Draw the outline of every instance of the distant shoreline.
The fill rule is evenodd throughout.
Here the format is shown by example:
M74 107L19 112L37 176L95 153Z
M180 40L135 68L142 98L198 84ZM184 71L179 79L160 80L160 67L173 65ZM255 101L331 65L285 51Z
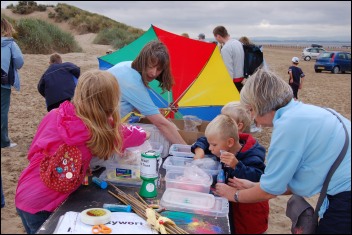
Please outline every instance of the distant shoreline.
M254 43L257 45L262 45L264 49L265 47L276 48L297 48L301 49L312 46L310 44L308 45L302 45L278 44L266 44ZM324 46L322 43L323 48L327 50L336 50L351 51L351 45L332 46Z

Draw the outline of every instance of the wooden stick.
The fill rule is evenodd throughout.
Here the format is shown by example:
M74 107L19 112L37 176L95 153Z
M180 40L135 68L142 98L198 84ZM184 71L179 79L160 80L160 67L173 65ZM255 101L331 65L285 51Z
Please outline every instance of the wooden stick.
M109 190L107 191L111 194L116 198L125 204L130 204L135 213L139 215L143 219L147 220L146 214L145 211L148 207L148 204L136 193L138 197L139 198L137 198L132 195L126 193L121 190L114 185L110 183L109 184L119 193L117 194L114 193ZM165 223L165 228L168 233L177 234L187 234L189 233L176 225L166 224ZM156 220L157 219L161 216L158 212L155 212L156 216Z

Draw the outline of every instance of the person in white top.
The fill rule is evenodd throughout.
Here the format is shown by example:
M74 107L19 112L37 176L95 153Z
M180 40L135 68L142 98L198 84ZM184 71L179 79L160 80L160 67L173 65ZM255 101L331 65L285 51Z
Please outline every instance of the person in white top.
M239 92L240 92L243 86L241 82L243 81L244 53L243 46L241 42L235 39L232 39L224 26L216 26L213 31L214 39L224 46L221 49L221 54L228 71Z

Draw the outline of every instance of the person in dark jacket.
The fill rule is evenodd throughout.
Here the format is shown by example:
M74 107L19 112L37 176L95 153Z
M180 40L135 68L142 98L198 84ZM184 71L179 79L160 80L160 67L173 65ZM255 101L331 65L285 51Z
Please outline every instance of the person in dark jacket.
M45 99L48 112L53 109L59 107L60 104L68 99L70 101L73 96L77 81L80 75L80 68L76 65L70 62L62 63L62 59L59 54L55 53L50 58L49 67L42 76L39 82L37 87L39 92Z
M259 182L261 176L264 172L265 166L265 150L251 134L238 132L238 124L233 117L242 107L235 107L231 104L223 107L232 107L239 110L234 112L226 109L208 124L205 133L205 137L198 138L191 148L192 152L202 149L206 155L215 155L222 164L225 175L225 183L228 183L228 179L233 177L252 180L250 181ZM236 234L260 234L265 232L268 228L269 206L268 200L257 203L231 203L229 214L231 227ZM250 120L243 122L249 125ZM242 119L247 119L242 114ZM232 114L231 116L224 114L226 113Z

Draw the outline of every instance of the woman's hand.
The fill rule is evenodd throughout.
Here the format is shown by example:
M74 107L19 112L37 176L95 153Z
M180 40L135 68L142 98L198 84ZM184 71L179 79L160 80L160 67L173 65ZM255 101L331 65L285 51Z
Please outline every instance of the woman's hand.
M229 178L228 181L228 185L234 188L239 189L246 189L251 188L255 186L255 183L246 179L242 179L234 177L235 178Z
M226 184L222 183L217 183L215 187L215 189L214 194L225 198L229 200L230 201L234 201L234 195L237 190L237 189L230 186Z

